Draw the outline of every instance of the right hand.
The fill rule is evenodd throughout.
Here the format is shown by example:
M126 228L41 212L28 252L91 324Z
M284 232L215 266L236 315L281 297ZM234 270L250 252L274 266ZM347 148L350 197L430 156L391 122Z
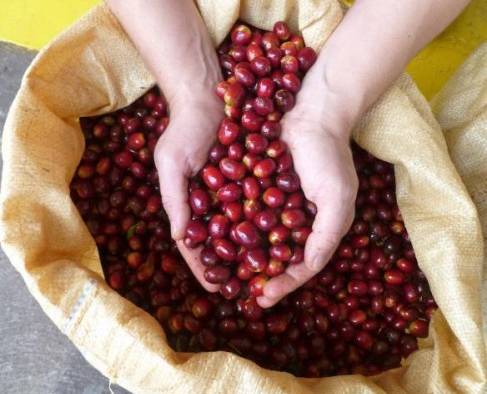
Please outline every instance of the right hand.
M191 217L191 212L188 203L188 178L195 176L206 162L208 153L216 138L216 131L223 116L222 105L213 92L205 92L205 98L184 101L184 105L171 107L171 120L166 130L157 143L154 155L156 167L158 171L162 201L170 221L172 238L176 241L179 250L197 279L206 290L214 293L220 287L209 283L204 278L205 267L201 264L199 256L201 248L190 249L185 246L183 241L186 227Z
M301 99L301 108L296 108L283 118L283 139L288 145L293 157L295 169L300 178L301 186L306 197L316 205L317 213L309 236L306 243L304 261L299 264L289 265L284 273L269 280L264 287L264 294L257 299L260 306L266 308L273 306L284 297L304 284L325 267L343 236L348 230L354 218L354 206L358 183L351 152L348 131L341 129L337 132L331 131L330 125L338 124L331 119L322 122L315 119L306 109L306 105Z

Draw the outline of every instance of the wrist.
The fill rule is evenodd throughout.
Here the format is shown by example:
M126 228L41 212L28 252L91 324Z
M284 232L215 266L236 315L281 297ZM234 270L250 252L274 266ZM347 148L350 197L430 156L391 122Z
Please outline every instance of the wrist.
M161 87L168 102L171 107L186 107L192 103L207 101L213 105L218 99L215 92L215 88L217 84L221 79L220 74L215 72L210 73L203 67L199 67L195 72L190 73L186 70L180 73L175 73L171 75L167 73L156 77L158 83Z
M213 89L206 87L204 88L198 88L196 92L192 89L184 90L180 90L175 94L170 95L167 100L172 114L189 113L197 111L206 111L209 117L216 115L223 115L223 104L216 95Z
M332 54L328 54L326 46L319 56L317 61L305 77L301 91L297 97L296 112L300 112L303 119L309 118L323 125L323 129L338 136L349 138L352 130L370 104L370 98L374 89L367 80L363 80L357 73L348 72L348 68L341 64L334 61Z
M160 85L163 89L166 97L170 105L174 107L178 106L186 107L192 103L202 103L207 100L210 105L214 105L218 100L215 93L215 86L222 80L222 76L218 59L214 49L209 40L205 40L202 33L199 37L194 39L193 47L198 40L199 46L191 50L187 50L178 57L171 60L167 59L162 59L159 61L164 62L164 67L160 69L156 73L156 77Z
M321 72L309 73L305 78L302 88L297 97L296 107L289 114L296 120L314 124L317 129L335 136L341 139L349 139L353 128L359 119L362 113L360 101L356 97L352 99L348 95L333 89L325 78L323 78Z

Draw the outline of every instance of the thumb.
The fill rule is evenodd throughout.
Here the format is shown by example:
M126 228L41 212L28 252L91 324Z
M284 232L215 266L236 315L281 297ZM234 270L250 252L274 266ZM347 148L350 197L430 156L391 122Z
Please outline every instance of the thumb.
M318 211L313 224L312 229L305 246L305 263L308 268L314 272L318 272L328 263L337 247L349 223L349 213L346 207L346 203L334 204L329 200L323 204L317 204ZM344 222L344 217L347 220Z
M159 170L159 178L162 201L165 210L168 215L170 221L172 238L176 240L180 240L184 238L185 230L190 218L190 210L187 202L188 196L188 182L186 177L181 169L174 165L163 165Z

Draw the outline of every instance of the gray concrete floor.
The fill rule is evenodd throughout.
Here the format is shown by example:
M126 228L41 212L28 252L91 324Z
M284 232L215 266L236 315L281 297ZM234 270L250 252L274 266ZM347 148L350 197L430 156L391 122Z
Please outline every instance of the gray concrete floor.
M0 250L0 300L9 300L9 302L0 301L0 393L5 394L69 394L74 393L93 394L110 393L108 380L87 363L67 337L62 334L43 312L37 303L27 290L21 277L10 264L4 253ZM6 114L19 86L22 75L36 53L11 45L0 42L0 130L3 130ZM112 385L113 393L127 393L122 388Z

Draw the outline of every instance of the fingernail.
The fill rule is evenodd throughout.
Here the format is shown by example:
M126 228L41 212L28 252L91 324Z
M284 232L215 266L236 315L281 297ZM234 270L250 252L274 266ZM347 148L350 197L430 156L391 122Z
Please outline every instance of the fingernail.
M274 282L270 283L268 283L264 286L263 291L263 297L264 297L269 300L270 299L272 299L276 297L276 290L274 285L273 287Z
M175 226L171 226L171 235L174 240L179 240L183 239L183 234L180 228L179 228Z
M260 307L265 309L271 306L272 306L272 301L266 297L264 296L259 296L261 297L257 297L257 302Z

